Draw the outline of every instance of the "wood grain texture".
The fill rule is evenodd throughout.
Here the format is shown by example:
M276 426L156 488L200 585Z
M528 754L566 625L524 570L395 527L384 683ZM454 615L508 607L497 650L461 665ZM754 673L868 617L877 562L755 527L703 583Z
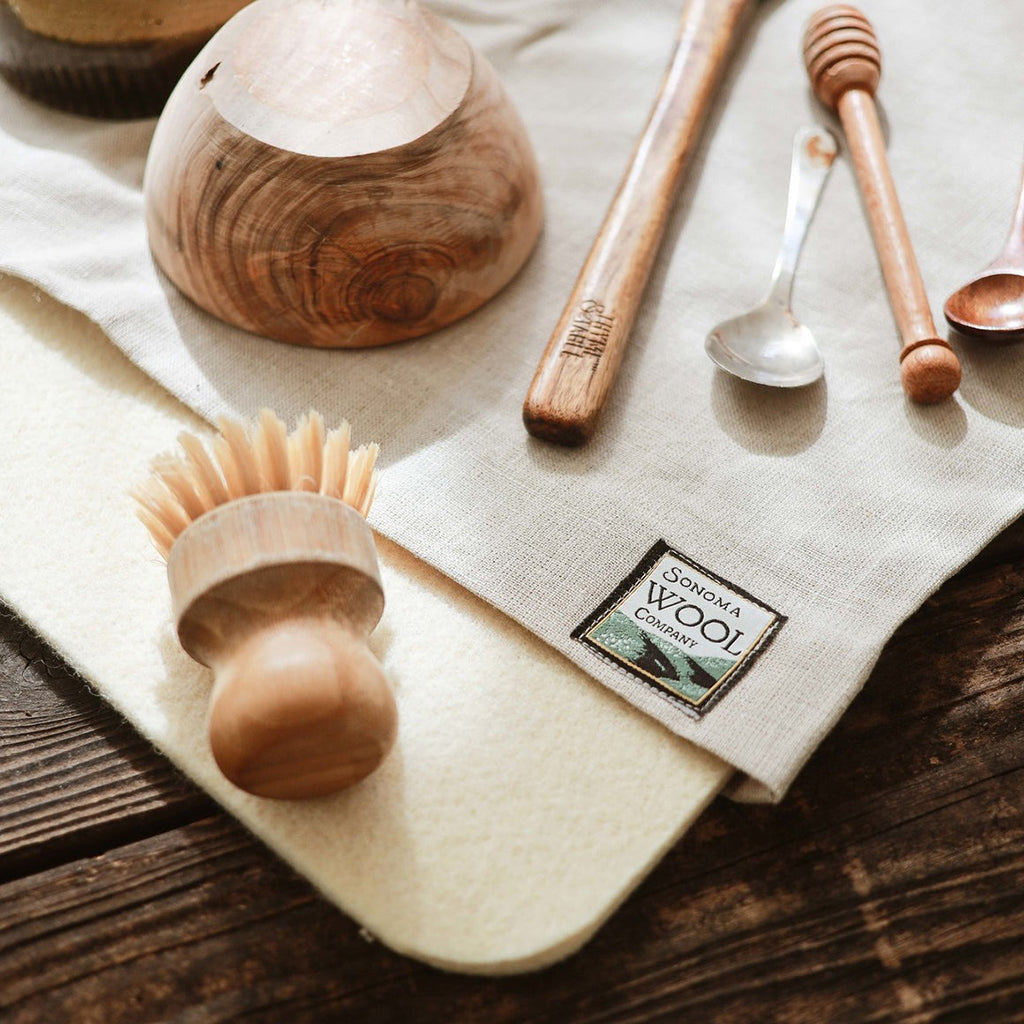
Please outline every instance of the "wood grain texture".
M891 639L863 692L778 808L716 803L580 954L538 975L493 980L445 975L383 950L223 815L210 819L0 885L0 1017L18 1024L143 1022L152 1020L295 1022L334 1020L533 1024L825 1022L1011 1022L1024 1020L1024 667L1024 522L1019 522L925 604ZM0 804L0 835L11 811Z
M949 398L960 384L960 364L946 341L937 336L927 296L885 154L885 145L873 98L881 73L880 55L872 26L858 9L843 4L822 8L809 20L804 39L804 59L817 98L839 112L902 344L900 366L902 387L913 401L928 404Z
M0 0L0 74L19 90L37 100L74 113L107 118L135 118L157 116L182 73L208 39L247 0L206 0L190 5L163 0L129 3L106 0Z
M197 814L210 812L212 802L197 792L107 704L89 690L71 669L15 617L0 606L0 880L36 872L194 819Z
M372 532L360 514L344 502L316 493L280 491L238 498L201 516L179 536L170 552L168 574L179 639L190 656L214 669L215 679L209 718L210 747L219 768L235 785L259 796L290 799L325 795L359 782L379 766L395 742L398 712L392 687L366 641L383 613L384 598Z
M505 286L530 254L540 229L542 206L538 172L525 130L492 68L445 22L411 3L257 0L216 35L175 91L156 129L145 176L146 218L154 257L173 282L196 303L229 323L282 341L328 347L364 347L417 337L467 315Z
M3 890L3 928L0 932L0 1015L9 1024L40 1020L100 1024L116 1021L233 1021L241 1019L285 1020L292 1014L313 1021L333 1006L335 1014L369 1000L387 979L403 981L410 966L360 938L357 926L325 907L303 880L267 854L235 824L220 818L203 821L92 859L12 883Z
M752 0L708 0L685 4L675 51L628 167L540 361L524 403L523 418L527 430L536 437L564 445L581 445L591 436L615 379L678 186L696 146L711 100L740 31L754 6Z

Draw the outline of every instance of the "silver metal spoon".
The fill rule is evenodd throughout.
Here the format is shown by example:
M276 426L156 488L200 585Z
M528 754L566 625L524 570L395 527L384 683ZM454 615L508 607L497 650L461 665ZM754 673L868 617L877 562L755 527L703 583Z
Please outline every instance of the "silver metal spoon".
M795 137L783 241L773 272L768 294L762 303L749 312L721 323L708 334L705 344L706 353L722 369L749 381L780 387L796 387L813 383L823 374L824 363L811 332L796 320L790 307L795 270L803 243L823 186L839 148L834 135L822 126L800 129Z

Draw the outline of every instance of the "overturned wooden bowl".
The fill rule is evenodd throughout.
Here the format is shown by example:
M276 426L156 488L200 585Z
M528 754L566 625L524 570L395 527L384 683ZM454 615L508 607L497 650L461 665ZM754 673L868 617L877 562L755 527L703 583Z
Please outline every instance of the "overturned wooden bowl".
M523 125L490 65L442 19L404 0L257 0L234 16L202 50L173 93L156 128L145 174L145 209L151 247L157 263L184 294L222 320L256 333L296 344L344 348L380 345L423 335L470 313L500 290L522 266L540 233L542 205L537 167Z

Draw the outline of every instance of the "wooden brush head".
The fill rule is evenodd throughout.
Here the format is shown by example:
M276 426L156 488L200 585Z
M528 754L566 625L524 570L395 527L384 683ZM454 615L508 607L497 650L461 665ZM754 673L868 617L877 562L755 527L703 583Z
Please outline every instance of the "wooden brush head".
M157 457L153 463L153 476L133 491L139 517L147 527L163 556L167 558L176 539L189 525L218 506L255 494L292 491L317 493L349 505L365 518L372 502L377 480L375 465L378 449L375 443L351 450L349 425L345 422L328 432L319 413L308 413L289 437L285 424L270 410L263 409L253 430L227 417L218 421L220 435L212 442L212 453L195 437L185 432L178 437L183 454Z
M880 78L881 68L880 54L874 30L867 18L855 7L844 4L836 4L821 9L812 16L806 26L803 43L803 53L812 88L820 101L830 108L835 108L841 95L849 89L858 89L874 95Z
M255 795L282 798L318 796L356 783L376 768L391 749L397 730L397 711L391 687L365 642L383 612L384 601L373 537L364 517L373 495L375 445L350 452L348 425L326 434L319 415L309 414L290 437L279 419L265 410L255 431L225 419L211 453L192 435L181 436L182 456L157 459L153 477L135 492L140 515L168 560L168 576L179 639L190 656L214 669L215 684L210 706L209 739L214 757L226 778Z

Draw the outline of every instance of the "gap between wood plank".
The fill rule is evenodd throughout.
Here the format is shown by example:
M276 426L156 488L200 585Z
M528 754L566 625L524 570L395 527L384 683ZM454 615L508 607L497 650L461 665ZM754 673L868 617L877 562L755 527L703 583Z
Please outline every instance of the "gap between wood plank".
M41 872L194 822L217 811L214 802L197 789L86 684L52 649L6 608L0 604L0 784L0 882Z

